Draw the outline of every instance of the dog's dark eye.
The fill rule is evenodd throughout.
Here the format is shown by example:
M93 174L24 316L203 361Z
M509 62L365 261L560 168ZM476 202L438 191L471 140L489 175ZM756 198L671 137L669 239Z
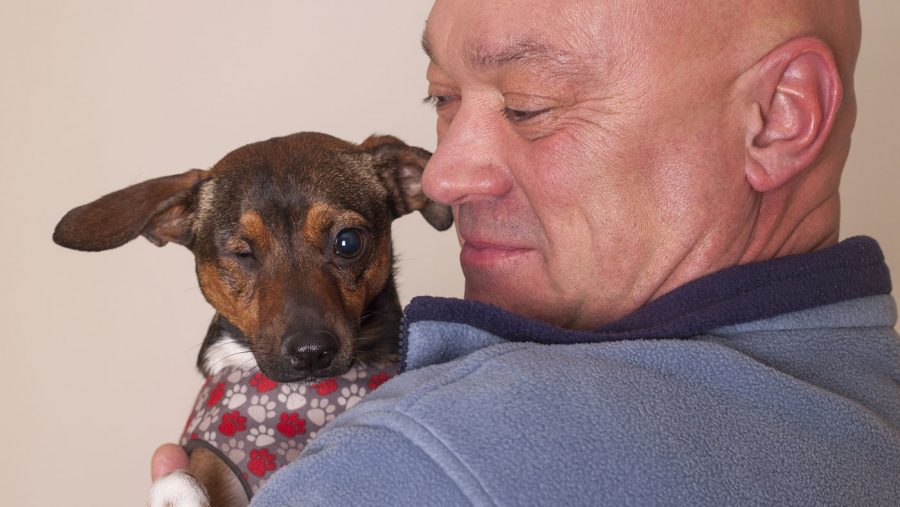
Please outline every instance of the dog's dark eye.
M365 237L362 230L355 228L342 229L335 237L334 244L334 254L345 259L354 259L358 257L363 253L365 246Z

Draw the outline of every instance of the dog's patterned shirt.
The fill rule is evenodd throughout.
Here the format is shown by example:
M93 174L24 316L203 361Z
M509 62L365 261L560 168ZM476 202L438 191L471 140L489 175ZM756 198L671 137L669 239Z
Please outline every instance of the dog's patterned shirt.
M368 365L356 364L344 375L312 383L277 383L259 372L248 372L235 368L227 368L208 378L199 394L180 441L189 453L197 447L207 448L224 460L240 478L248 497L252 497L275 470L296 459L306 444L326 423L353 406L364 396L392 377L396 370L395 366Z

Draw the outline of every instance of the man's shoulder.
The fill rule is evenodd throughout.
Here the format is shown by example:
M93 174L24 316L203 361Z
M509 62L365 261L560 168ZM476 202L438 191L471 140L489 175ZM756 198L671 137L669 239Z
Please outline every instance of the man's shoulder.
M566 398L602 404L654 403L664 405L672 400L686 401L722 396L728 403L709 406L712 411L744 399L732 396L743 391L755 402L777 404L809 397L823 403L839 406L848 400L888 419L893 425L900 425L900 393L896 388L900 373L896 358L900 352L900 341L892 327L896 318L895 300L887 294L844 301L760 320L713 329L686 339L632 339L570 344L544 344L506 339L463 323L424 322L415 330L418 341L427 345L416 351L415 368L397 379L395 399L404 398L398 407L411 413L429 414L429 405L458 406L463 413L474 398L494 399L491 405L499 410L518 404L539 412Z
M710 340L698 339L563 345L509 343L490 346L449 362L407 372L392 380L334 423L322 436L378 427L398 436L404 445L392 444L391 453L422 455L448 473L453 484L484 484L510 503L535 503L536 484L549 484L547 501L634 500L665 502L680 494L686 501L714 494L720 500L742 500L744 492L777 494L819 488L824 498L839 498L856 481L868 481L891 490L883 466L900 466L896 429L850 400L788 375L741 352ZM863 448L880 450L875 453L860 453Z
M384 384L322 430L298 460L276 476L283 486L269 489L277 494L341 490L352 500L374 489L386 495L380 503L396 505L447 504L658 504L811 503L891 505L900 494L895 472L900 466L898 337L892 329L895 315L891 296L875 296L719 328L685 339L639 339L551 345L515 339L523 327L500 336L463 322L419 320L408 328L421 349L406 349L410 369ZM297 499L272 495L267 505L283 505ZM337 478L349 475L365 477L348 485Z

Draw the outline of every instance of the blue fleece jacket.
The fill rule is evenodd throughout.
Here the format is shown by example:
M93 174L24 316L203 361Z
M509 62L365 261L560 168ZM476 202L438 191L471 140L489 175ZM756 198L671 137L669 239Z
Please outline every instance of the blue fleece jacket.
M690 283L617 322L593 332L567 331L470 301L417 297L407 309L403 345L405 370L321 431L300 459L277 473L252 501L257 506L326 505L900 505L900 339L893 330L897 317L887 269L878 245L869 238L853 238L823 251L729 269Z

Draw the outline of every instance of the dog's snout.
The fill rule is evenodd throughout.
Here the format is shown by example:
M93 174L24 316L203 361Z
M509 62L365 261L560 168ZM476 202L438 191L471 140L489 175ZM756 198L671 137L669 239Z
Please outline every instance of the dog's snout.
M293 335L284 340L283 353L293 369L297 372L312 376L328 368L332 363L338 351L338 345L334 339L324 333L319 333L312 336Z

